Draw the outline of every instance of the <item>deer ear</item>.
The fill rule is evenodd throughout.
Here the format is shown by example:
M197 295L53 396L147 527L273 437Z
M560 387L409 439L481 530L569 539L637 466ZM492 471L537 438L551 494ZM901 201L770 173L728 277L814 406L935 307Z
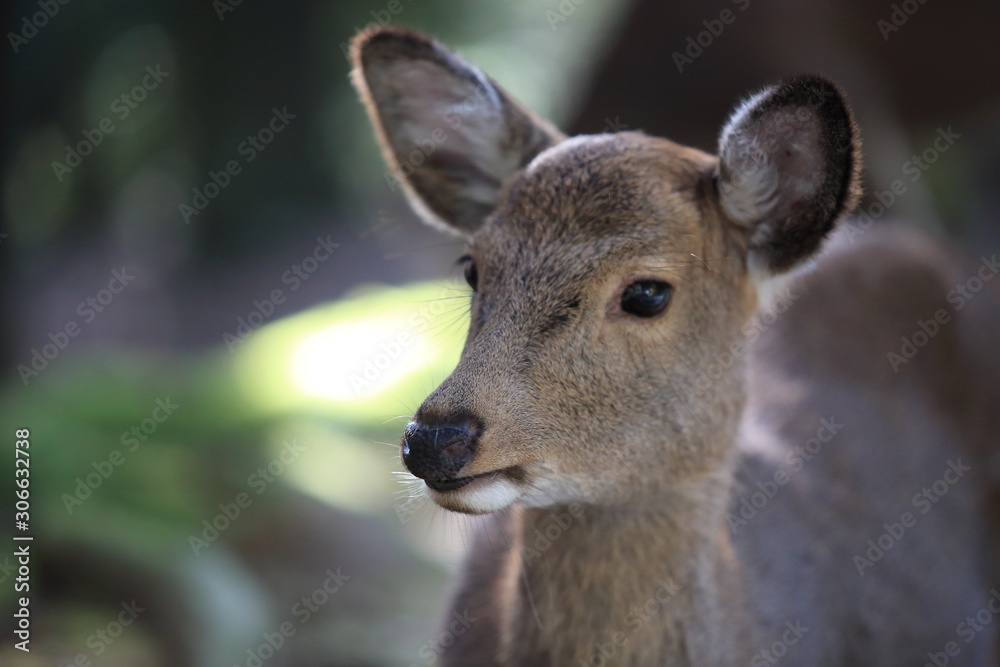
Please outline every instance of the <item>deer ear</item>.
M814 254L839 217L854 208L860 195L860 142L857 128L844 96L832 82L818 77L799 77L766 89L743 103L734 113L721 132L719 195L721 206L731 221L749 230L750 266L768 275L785 272Z
M538 154L564 138L560 132L522 107L479 70L433 40L412 32L394 28L380 28L360 34L352 41L353 80L362 97L396 182L401 183L415 211L429 223L463 235L473 232L494 209L503 183Z

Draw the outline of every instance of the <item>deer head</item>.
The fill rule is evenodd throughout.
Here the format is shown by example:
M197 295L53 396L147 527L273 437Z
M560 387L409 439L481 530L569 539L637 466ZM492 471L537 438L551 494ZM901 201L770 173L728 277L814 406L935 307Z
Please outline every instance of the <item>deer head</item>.
M417 213L428 222L465 239L462 262L472 292L470 329L459 366L422 404L402 437L402 460L441 507L482 514L516 503L535 507L577 502L611 505L638 494L645 497L715 471L725 463L745 398L740 364L736 363L703 394L690 391L701 369L740 340L740 328L757 307L759 286L809 260L838 219L858 200L860 159L856 126L840 90L823 78L800 77L767 88L741 104L721 131L718 156L635 132L567 137L522 107L480 70L428 38L400 29L379 29L359 35L353 43L354 80L363 97L388 161Z

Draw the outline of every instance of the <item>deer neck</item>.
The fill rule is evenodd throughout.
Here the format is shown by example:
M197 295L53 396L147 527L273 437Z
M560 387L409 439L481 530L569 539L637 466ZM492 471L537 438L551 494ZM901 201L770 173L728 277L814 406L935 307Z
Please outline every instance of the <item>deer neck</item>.
M551 509L522 509L514 522L515 544L520 556L512 618L508 619L509 636L505 646L512 665L561 664L574 666L604 664L726 664L728 652L738 639L729 610L741 605L740 583L724 520L731 475L727 469L655 497L635 498L625 505L610 507L569 505Z

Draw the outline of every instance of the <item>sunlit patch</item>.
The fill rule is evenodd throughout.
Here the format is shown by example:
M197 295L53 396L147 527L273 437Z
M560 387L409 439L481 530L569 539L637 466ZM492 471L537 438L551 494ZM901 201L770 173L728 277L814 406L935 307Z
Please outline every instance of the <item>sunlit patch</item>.
M293 378L301 390L308 395L340 401L361 400L374 397L396 386L411 374L419 372L433 362L438 355L432 344L408 330L406 320L374 318L331 326L306 337L296 346L291 363Z
M410 408L447 375L457 362L467 326L467 296L452 284L433 283L414 284L403 288L367 288L344 299L238 334L233 344L239 385L253 404L268 413L302 410L306 404L355 422L398 415Z

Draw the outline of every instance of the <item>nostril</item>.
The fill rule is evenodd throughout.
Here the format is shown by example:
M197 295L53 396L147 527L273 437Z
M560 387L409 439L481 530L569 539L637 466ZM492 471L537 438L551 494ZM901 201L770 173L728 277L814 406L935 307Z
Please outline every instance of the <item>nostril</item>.
M469 452L469 438L467 437L462 439L453 441L442 450L442 455L453 457L466 456Z
M404 464L415 475L425 479L444 480L454 478L472 457L475 446L475 435L467 424L455 425L428 425L413 421L404 432L402 446L402 456Z

